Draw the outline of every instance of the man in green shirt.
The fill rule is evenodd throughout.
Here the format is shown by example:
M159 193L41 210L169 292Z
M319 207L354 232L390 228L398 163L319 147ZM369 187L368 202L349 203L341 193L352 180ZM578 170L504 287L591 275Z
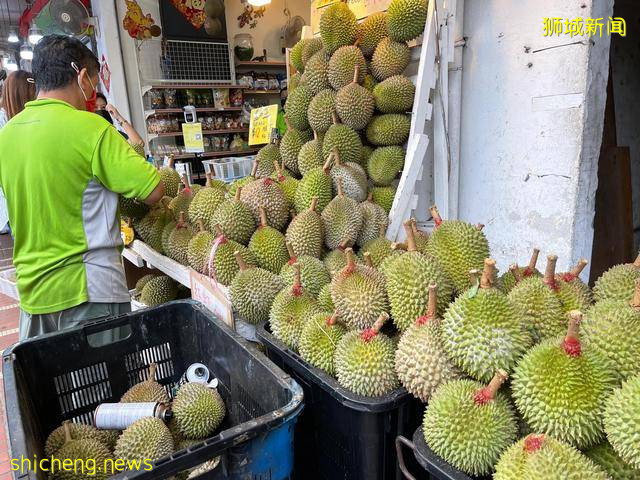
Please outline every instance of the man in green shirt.
M130 302L120 253L122 246L118 213L118 194L153 204L162 198L164 189L156 170L131 148L119 133L103 118L90 112L95 101L99 64L96 56L78 40L70 37L53 35L43 38L35 48L32 66L38 92L37 100L31 102L0 131L0 185L5 192L14 239L14 261L21 307L20 334L21 339L66 328L88 321L130 311Z

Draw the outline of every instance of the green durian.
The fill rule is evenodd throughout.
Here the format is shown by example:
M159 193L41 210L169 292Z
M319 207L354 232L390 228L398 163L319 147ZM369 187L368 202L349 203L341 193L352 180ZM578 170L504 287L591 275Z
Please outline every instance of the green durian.
M443 343L449 357L454 364L468 375L479 381L489 381L497 368L510 372L533 343L531 335L523 323L523 319L504 293L493 286L495 279L495 259L485 259L483 271L479 286L473 287L457 297L444 314L442 325Z
M585 283L580 280L579 275L584 268L589 262L585 259L581 259L571 271L563 273L559 273L555 275L555 291L561 303L565 313L572 310L579 310L586 311L591 305L593 300L591 290Z
M406 43L393 41L388 37L381 39L374 52L370 65L371 72L377 81L382 81L393 76L402 74L409 64L411 59L411 52Z
M293 91L288 94L284 108L289 122L292 128L301 131L309 130L309 124L307 118L307 111L314 93L307 85L301 85Z
M94 438L73 438L70 427L70 423L66 421L63 423L64 435L64 442L53 456L59 462L52 463L52 473L49 478L53 480L82 480L88 478L93 478L101 480L105 479L112 473L117 473L110 471L109 465L113 466L111 452L106 445ZM67 465L70 461L73 466L71 469L63 468L55 469L54 466ZM93 467L89 464L93 462Z
M308 63L311 58L318 52L323 48L321 39L316 37L308 39L302 46L302 52L301 59L302 57L302 62L305 66L305 73L307 73Z
M282 268L280 275L286 286L290 286L294 284L295 276L295 270L293 266L296 262L300 268L301 283L304 289L315 298L323 286L329 283L331 279L327 270L322 261L315 257L307 255L296 255L291 245L287 243L287 247L289 251L290 259Z
M358 24L356 38L358 46L366 57L371 57L380 41L388 35L386 13L382 12L375 12L367 17L365 20Z
M640 469L640 375L636 375L624 381L621 387L616 388L606 401L605 409L603 414L604 426L608 440L617 454L627 463L636 469Z
M288 261L289 257L286 246L285 237L279 230L269 226L264 208L260 206L260 224L252 236L248 246L248 248L255 258L258 266L273 273L278 274L284 264Z
M376 108L383 113L403 113L411 110L413 106L415 93L415 86L409 78L403 75L394 75L377 84L373 89L373 94Z
M274 173L274 163L280 164L282 160L279 146L276 141L266 145L259 150L256 156L256 160L258 164L258 168L256 174L259 178L268 177Z
M382 313L369 329L351 331L342 336L337 345L334 358L336 377L340 385L358 395L369 396L382 396L397 388L399 384L394 367L394 354L395 346L392 340L380 332L382 325L388 318L388 314Z
M163 386L156 382L157 363L150 363L147 379L129 388L122 396L119 403L130 403L153 402L168 403L170 400L166 390Z
M298 184L295 200L295 211L299 214L309 209L314 198L317 198L317 211L322 212L332 198L332 180L330 174L330 166L331 160L329 157L323 167L316 167L307 172Z
M202 221L199 219L199 231L189 240L187 252L189 266L200 273L207 273L210 252L215 238L214 235L205 229Z
M179 220L176 225L175 229L170 234L168 240L169 250L165 253L172 259L183 265L188 265L188 244L194 234L193 228L184 220L184 213L180 212Z
M351 45L346 46L342 46L333 53L329 61L328 74L329 83L334 90L339 90L348 85L353 81L354 77L356 83L361 83L364 79L367 67L366 61L361 51L358 47Z
M301 39L289 50L289 56L290 62L298 72L304 72L305 65L302 59L303 50L305 43L309 42L309 39Z
M165 275L160 275L148 281L141 291L139 301L150 308L177 299L177 290L176 281Z
M314 54L308 62L304 75L305 81L304 85L314 97L316 95L322 90L330 88L328 73L329 63L329 57L323 49Z
M400 255L400 252L392 249L392 242L385 237L382 231L382 235L366 242L361 248L358 255L362 259L364 259L364 254L369 253L373 265L377 268L380 266L384 259L390 256L395 256Z
M336 314L332 315L329 311L321 311L312 315L303 326L299 341L299 348L301 357L313 366L321 369L331 376L335 375L334 355L337 345L343 336L347 333L347 329L340 323L336 321Z
M334 312L335 306L331 298L331 284L327 282L320 290L317 296L317 300L319 308L324 311Z
M287 229L285 237L287 243L291 245L293 252L296 256L301 255L308 255L313 257L320 258L324 241L324 228L321 215L316 211L318 198L314 197L309 209L300 213L293 218Z
M120 216L123 218L140 219L146 215L149 211L149 207L145 203L138 200L134 198L126 198L121 195L118 197L119 201L119 208Z
M241 199L242 186L237 186L234 197L224 201L216 210L211 219L211 226L219 225L222 231L226 236L229 239L244 245L248 243L256 227L256 222L251 210Z
M336 92L329 88L327 88L317 93L311 101L307 112L309 124L312 130L320 134L325 133L333 124L333 119L336 114ZM319 145L321 146L321 141Z
M139 297L144 287L150 280L160 275L157 274L146 274L137 281L135 287L135 295Z
M455 380L443 384L433 393L425 412L422 426L425 440L431 450L454 467L470 475L481 476L490 474L503 451L516 440L518 429L515 413L506 396L497 391L508 376L506 372L498 370L488 385L469 380Z
M613 299L626 301L630 301L634 294L635 286L635 282L640 276L640 253L633 263L615 265L605 272L596 280L593 290L593 294L595 302L606 299Z
M221 423L225 416L226 412L225 404L217 390L199 383L189 382L181 385L172 404L172 408L177 428L186 439L203 439L211 436Z
M345 253L345 249L348 245L349 241L348 237L341 241L340 245L335 249L326 252L323 258L323 262L329 273L332 278L338 273L346 266L347 262L347 257Z
M297 72L292 75L289 78L287 86L288 91L291 92L295 90L301 83L302 75L302 73L298 72Z
M65 444L67 428L72 439L77 440L83 439L96 440L102 443L109 448L111 448L111 441L107 442L107 434L112 430L97 430L94 426L65 421L62 425L53 430L48 436L45 443L44 448L45 457L52 458Z
M342 162L351 162L358 163L361 157L362 142L357 132L346 125L337 123L337 116L334 116L334 123L327 131L324 138L322 146L322 154L325 159L336 149Z
M225 192L218 188L212 187L208 187L200 190L193 198L189 206L189 221L194 224L201 220L206 230L212 229L211 220L216 210L225 200Z
M295 203L295 196L299 180L295 178L290 174L286 172L283 165L276 165L276 169L275 180L277 181L278 185L283 193L289 207Z
M298 167L299 171L302 176L306 175L312 168L322 167L324 163L322 156L322 143L318 139L317 134L314 130L314 139L311 140L305 143L301 148L298 155Z
M154 461L170 454L173 453L174 447L173 439L170 431L161 419L153 417L145 417L138 420L124 430L117 442L114 452L114 457L123 460L149 460Z
M281 157L287 169L297 175L299 174L297 163L297 160L300 150L305 143L311 139L311 135L309 131L305 130L298 130L292 127L287 129L286 133L284 134L280 143L280 151ZM290 122L286 116L285 118L288 126Z
M371 192L368 197L364 202L360 203L360 209L363 215L363 225L356 241L357 246L363 247L372 241L385 235L388 224L388 215L383 208L373 202ZM372 259L375 266L377 266L381 260L380 256L381 252L378 250L374 259ZM380 241L377 245L383 246ZM390 247L391 242L389 242L389 251Z
M375 149L367 161L367 173L375 185L384 186L389 186L404 166L405 154L404 148L400 146L384 146Z
M373 199L374 203L380 205L388 214L392 207L395 196L396 190L395 186L390 186L386 187L374 187L370 189Z
M536 266L539 254L539 248L534 248L527 267L520 267L516 265L512 265L504 274L499 277L498 287L505 293L508 294L514 288L516 284L524 278L532 276L542 277L542 274L537 270Z
M289 220L289 206L287 200L279 186L276 182L269 178L256 180L248 184L242 188L240 197L241 201L249 207L257 224L260 222L260 207L263 207L266 213L268 224L278 230L283 230Z
M520 360L513 373L512 392L516 405L523 418L534 431L543 432L578 448L588 448L600 442L604 437L602 418L606 399L616 382L615 375L605 360L593 349L581 344L577 329L583 315L578 311L573 311L569 314L569 326L566 336L548 340L534 347Z
M159 169L159 173L160 179L164 185L164 191L166 196L170 197L174 197L177 195L179 187L181 183L181 178L177 171L173 167L173 158L171 155L168 167L163 167Z
M427 15L427 0L392 0L387 11L387 28L389 33L389 37L395 41L402 42L410 41L420 36L424 31Z
M340 158L338 151L334 148L333 152L334 164L330 172L332 180L333 190L337 196L338 188L338 183L340 183L344 195L358 202L364 201L367 197L367 191L368 183L367 176L363 168L358 164L354 162L349 162L343 163Z
M584 455L605 471L612 480L637 480L640 476L640 471L623 461L608 442L605 441L585 451Z
M348 239L348 245L352 247L357 239L363 224L363 216L359 203L343 194L342 187L342 182L338 181L338 195L323 209L321 214L325 233L325 243L328 248L333 249L337 248L343 240Z
M355 42L357 30L357 22L355 14L349 8L347 4L341 2L337 2L330 5L325 9L320 18L320 37L324 48L330 55L342 46L351 45Z
M375 107L375 100L373 94L368 90L360 85L358 76L361 67L356 65L352 81L338 90L336 97L336 110L342 122L349 127L358 130L364 129L372 118Z
M408 140L411 123L410 117L404 114L383 114L381 115L374 115L371 120L366 129L366 138L372 144L378 146L384 146L401 145Z
M213 257L207 274L223 285L229 286L239 271L239 266L236 259L235 252L237 251L247 265L254 266L258 265L257 260L252 252L246 247L228 238L224 233L220 224L216 224L214 227L216 234L212 250Z

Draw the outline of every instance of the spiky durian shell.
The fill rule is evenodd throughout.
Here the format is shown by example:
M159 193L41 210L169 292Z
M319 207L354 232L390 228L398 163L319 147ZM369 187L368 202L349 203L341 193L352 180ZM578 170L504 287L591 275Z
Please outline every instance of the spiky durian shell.
M308 171L300 181L296 190L295 205L295 209L298 214L309 209L312 203L313 197L318 197L316 210L321 213L332 198L332 181L330 175L323 170L321 166Z
M327 282L320 290L317 296L318 306L324 311L332 312L336 309L331 298L331 289L330 291L331 284Z
M188 382L180 387L172 404L177 428L186 439L203 439L211 436L222 421L226 412L225 404L217 390L198 383Z
M290 61L293 66L300 72L304 72L305 65L302 59L302 54L305 43L309 41L309 39L300 39L290 50L289 55Z
M291 260L284 265L280 273L280 276L287 287L293 285L295 271L292 263L298 262L300 268L300 272L301 284L306 291L313 296L316 297L323 286L329 283L331 279L327 270L322 261L314 257L306 255L300 255L295 258L295 261Z
M346 4L339 2L327 7L320 18L320 36L323 46L327 53L331 54L342 46L353 44L356 38L357 26L357 21L355 16Z
M256 174L259 178L267 177L273 174L275 170L274 162L281 163L281 156L279 147L275 143L270 143L261 148L258 152L255 159L258 163L258 167Z
M503 451L515 441L518 429L514 411L504 394L498 393L494 399L482 405L478 405L474 399L474 394L486 386L481 383L469 380L455 380L443 384L433 393L423 419L423 428L424 438L431 450L453 466L471 475L478 476L489 474Z
M282 230L287 224L289 220L289 206L285 196L277 183L270 178L256 180L248 184L242 189L241 196L241 201L249 207L254 217L256 224L260 224L260 214L259 209L261 206L265 209L267 220L269 225L278 230Z
M249 250L253 253L259 267L266 269L275 274L279 274L280 271L289 259L289 255L287 250L285 237L280 231L268 226L259 226L252 236L248 246Z
M640 268L632 264L620 264L612 267L601 275L594 284L593 295L596 302L606 299L630 301L633 296L635 288L635 281L640 278Z
M360 130L365 128L373 115L375 107L375 100L371 92L357 83L349 83L343 87L337 92L336 99L336 110L342 122L346 125L356 130Z
M251 210L245 203L231 198L222 203L215 212L211 220L212 227L219 224L223 232L227 238L243 245L248 243L256 227L256 222Z
M324 239L324 229L321 216L314 210L310 209L299 214L292 220L287 229L286 234L286 240L291 246L296 256L307 255L318 258L321 256Z
M381 237L379 237L381 230L386 231L388 224L388 216L384 209L371 201L366 200L359 205L363 215L363 225L359 235L356 241L356 244L362 247L372 241ZM379 257L380 252L376 250L376 261L381 261ZM389 251L391 243L389 240ZM373 266L377 265L375 260Z
M405 155L405 151L403 147L399 146L387 146L376 148L367 161L367 171L371 179L375 185L383 186L387 186L391 184L397 175L402 169L404 165Z
M355 67L359 67L358 83L362 82L367 69L366 61L361 51L358 47L351 45L341 47L334 52L329 60L328 75L329 83L334 90L339 90L349 84L353 80Z
M154 380L148 379L129 388L122 396L119 403L129 403L152 402L169 403L169 397L164 387Z
M609 300L604 300L592 306L583 317L582 328L584 343L609 361L619 381L623 381L632 376L640 374L640 311L623 301Z
M605 471L609 475L612 480L638 480L640 477L640 470L634 468L630 465L623 461L608 442L605 441L585 451L584 455Z
M391 248L392 242L385 237L377 237L365 243L361 248L357 256L362 260L364 260L364 253L369 253L374 267L378 268L387 257L400 255L402 253L398 250L394 250Z
M376 108L383 113L403 113L411 110L413 106L415 93L415 86L409 78L403 75L395 75L386 79L375 86L372 92L375 100Z
M307 39L307 41L303 44L301 57L302 61L305 66L305 73L308 66L308 62L316 53L320 51L323 47L321 39L316 37L316 38Z
M292 127L297 130L304 131L310 127L307 118L307 111L314 93L307 85L301 85L293 91L289 93L285 105L285 111ZM288 164L287 167L294 171Z
M322 159L322 145L320 141L315 139L307 142L300 149L298 156L298 168L301 175L303 176L314 168L322 167L324 163Z
M459 294L469 288L469 270L474 269L482 270L484 259L489 257L489 246L484 233L475 226L463 221L450 220L443 222L433 230L426 248L426 252L438 259L444 271L453 283L455 289Z
M560 300L552 289L544 283L543 278L531 276L524 279L515 286L507 296L523 318L525 324L532 334L535 342L561 335L566 329L566 318Z
M403 386L413 395L424 403L428 402L435 389L443 383L460 378L462 374L449 359L443 347L441 331L437 319L428 319L425 323L421 324L415 322L401 335L395 355L395 366L398 377Z
M52 473L49 478L52 480L83 480L89 478L93 479L104 480L113 473L110 469L114 464L107 461L113 458L108 447L98 440L89 438L82 439L73 439L65 443L55 454L55 458L59 460L61 464L67 465L70 460L73 466L70 469L66 468L59 468L59 463L52 464ZM94 462L95 472L89 462Z
M317 93L311 101L307 112L309 124L312 130L320 134L325 132L330 128L333 123L333 115L336 110L336 92L329 88L327 88Z
M625 380L622 386L614 390L607 400L603 418L607 438L616 452L623 460L636 469L640 469L640 374Z
M52 431L47 438L44 447L45 456L51 458L65 443L65 433L64 426L62 425ZM69 427L71 438L75 440L84 439L94 439L100 441L101 439L99 430L92 426L79 423L69 423Z
M298 72L297 72L290 76L287 86L288 91L292 91L296 89L301 83L302 79L302 73Z
M352 162L357 163L361 158L362 140L356 131L346 125L340 124L333 124L327 131L324 138L322 146L323 150L322 157L326 160L334 148L337 149L340 158L343 163Z
M347 259L343 249L338 248L327 252L323 258L323 262L329 273L332 278L341 271L345 267L347 263Z
M530 438L534 438L535 434L522 439L508 448L501 456L495 467L495 472L492 480L534 480L538 479L551 480L610 480L604 472L589 459L572 446L545 435L541 445L536 451L529 452L526 445Z
M327 320L332 314L328 311L324 311L312 315L304 325L300 336L299 343L300 356L312 365L323 370L330 375L335 375L334 358L335 349L340 340L347 331L345 327L338 323L331 325L327 325Z
M162 275L151 279L143 288L139 300L142 303L149 307L153 307L176 299L177 295L177 289L176 282L168 276Z
M274 299L277 294L285 285L281 277L261 268L249 268L239 272L233 279L230 286L230 292L232 303L244 320L253 324L258 324L267 320L269 315L270 309Z
M427 16L427 2L424 0L393 0L390 4L387 11L387 28L390 36L393 40L402 42L413 40L422 34L424 29Z
M257 266L257 260L251 251L246 247L234 241L225 238L224 240L218 240L218 244L215 252L212 264L213 270L209 271L209 275L214 277L216 281L226 286L230 285L235 276L240 271L234 255L234 251L239 251L246 264L253 266Z
M303 328L310 316L318 311L318 307L315 298L303 289L297 289L294 287L285 287L276 296L272 305L269 317L269 321L272 332L274 336L284 343L287 347L297 351L300 337Z
M283 136L280 143L280 151L281 157L284 162L287 169L297 175L299 172L297 164L298 155L303 145L311 139L311 133L307 130L297 130L293 128L289 128ZM249 187L248 185L245 189Z
M394 199L396 191L396 188L392 186L386 187L374 187L370 189L372 194L374 203L379 205L388 213L390 212Z
M126 460L156 460L172 453L174 448L173 439L169 430L161 419L153 417L145 417L138 420L124 430L117 442L114 452L114 457Z
M394 355L395 345L392 340L380 332L367 342L361 338L362 332L354 330L347 333L340 340L336 348L334 360L337 380L341 386L359 395L368 396L382 396L397 388L399 384L394 367Z
M522 323L521 317L503 293L494 288L481 288L476 291L472 289L457 297L444 314L442 325L444 346L451 361L466 373L477 380L489 382L498 368L510 372L517 362L532 344L532 337Z
M377 81L382 81L393 76L402 74L409 64L411 57L411 53L409 47L403 42L396 42L387 37L380 41L375 50L370 65L371 72Z
M602 417L605 401L615 384L615 376L605 360L596 352L583 345L579 355L573 356L566 353L562 346L563 338L558 337L534 346L520 361L514 370L511 383L513 396L519 412L535 432L543 432L578 448L587 448L601 441L604 436Z
M357 36L358 46L361 50L364 56L371 57L380 41L388 35L386 20L386 13L382 12L375 12L367 17L365 20L358 24Z
M344 269L335 275L331 282L331 297L339 316L347 325L351 329L362 329L371 327L381 313L388 312L389 307L384 278L377 270L363 265L356 265L352 271Z
M366 128L366 138L372 144L378 146L386 146L401 145L408 140L411 122L410 117L404 114L390 114L374 115Z
M413 322L417 318L427 313L428 301L426 293L430 284L438 284L437 310L439 315L443 313L452 296L452 287L450 281L443 273L441 265L431 257L417 252L407 252L394 258L384 271L391 310L391 315L396 326L402 331L406 330Z
M357 201L344 195L337 196L323 209L321 214L323 222L325 234L325 243L328 248L333 249L337 248L346 238L348 246L352 246L357 239L363 224L363 214Z
M225 200L225 192L218 188L212 188L203 188L194 196L189 206L189 219L191 223L196 224L198 220L201 220L206 230L212 230L211 219L216 210Z
M567 274L560 274L555 276L556 284L556 293L563 307L563 311L567 313L572 310L579 310L584 312L591 306L593 298L590 288L578 278L567 277Z
M515 286L517 282L514 273L510 270L508 270L498 278L498 286L504 293L509 294ZM529 270L528 267L518 267L520 278L526 278L531 276L538 277L542 277L542 275L537 269Z
M368 189L367 175L359 164L352 162L348 162L343 164L334 165L330 172L332 178L333 190L337 195L338 182L341 182L343 192L345 196L353 199L357 202L363 202L367 197L367 187Z
M188 250L187 252L189 265L195 270L200 273L204 273L207 266L211 249L215 238L213 234L205 230L197 233L191 239L188 244Z
M164 185L165 195L169 197L174 197L177 195L181 181L181 177L175 169L168 167L164 167L159 170L160 178Z

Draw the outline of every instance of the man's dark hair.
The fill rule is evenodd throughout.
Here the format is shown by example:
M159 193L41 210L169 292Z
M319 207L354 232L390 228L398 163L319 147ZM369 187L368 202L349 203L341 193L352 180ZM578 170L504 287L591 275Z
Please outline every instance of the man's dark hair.
M42 91L56 90L65 87L78 76L72 65L73 62L80 70L85 67L92 76L100 70L100 64L95 54L76 38L62 35L49 35L42 38L34 49L34 58L32 64L32 71L35 78L37 90Z

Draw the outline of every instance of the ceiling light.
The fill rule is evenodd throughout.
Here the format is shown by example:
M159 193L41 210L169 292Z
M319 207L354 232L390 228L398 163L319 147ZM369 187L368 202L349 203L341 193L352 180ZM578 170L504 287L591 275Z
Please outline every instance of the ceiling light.
M15 59L15 57L11 56L10 56L5 66L6 69L10 71L14 71L18 70L18 65Z
M17 43L19 42L19 38L17 34L13 31L10 31L10 32L7 39L9 43Z
M36 45L42 38L43 37L42 33L38 27L35 24L30 27L28 36L28 40L32 45Z
M33 60L34 53L33 52L33 48L26 42L21 46L20 53L20 57L25 60Z
M261 7L267 5L271 3L271 0L248 0L248 3L253 6L257 7Z

